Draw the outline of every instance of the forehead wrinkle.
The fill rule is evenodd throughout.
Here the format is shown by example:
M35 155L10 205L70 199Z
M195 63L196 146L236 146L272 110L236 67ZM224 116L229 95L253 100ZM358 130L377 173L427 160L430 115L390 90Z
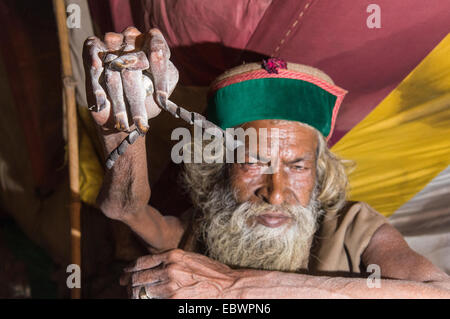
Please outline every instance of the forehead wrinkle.
M309 138L302 136L294 135L296 136L291 136L285 139L281 139L280 142L279 148L280 157L284 158L287 161L291 161L297 158L302 158L306 160L314 159L316 151L315 143Z
M301 162L305 162L314 160L314 156L313 153L309 152L305 153L302 156L296 157L292 159L285 159L282 161L286 164L292 164Z
M297 152L296 148L280 146L278 154L274 154L266 151L270 151L270 146L265 150L260 150L258 147L258 152L250 151L247 147L245 151L245 156L253 158L259 161L261 160L265 161L269 161L271 156L275 155L281 159L285 163L293 163L301 161L314 161L316 154L316 149L311 150L307 150L303 152Z
M268 149L262 150L260 148L260 133L257 137L257 145L254 145L260 154L266 154L266 156L270 154L271 143L272 139L271 132L274 128L278 130L279 146L279 150L277 156L289 160L293 160L296 158L304 157L308 153L312 153L311 159L314 159L316 155L318 143L317 136L315 129L305 124L291 121L277 120L259 120L261 121L250 122L243 125L243 127L254 127L258 133L261 128L267 128L267 142L263 144Z

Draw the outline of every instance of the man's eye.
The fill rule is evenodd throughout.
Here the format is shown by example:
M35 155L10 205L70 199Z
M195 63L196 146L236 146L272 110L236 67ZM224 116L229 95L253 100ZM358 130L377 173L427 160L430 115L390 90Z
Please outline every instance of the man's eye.
M294 168L295 169L300 171L306 169L305 166L299 165L295 165Z

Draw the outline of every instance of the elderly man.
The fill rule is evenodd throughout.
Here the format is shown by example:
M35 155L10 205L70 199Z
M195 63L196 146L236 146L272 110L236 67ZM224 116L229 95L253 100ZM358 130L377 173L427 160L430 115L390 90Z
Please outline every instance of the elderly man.
M207 117L222 128L238 127L279 131L276 152L271 150L272 142L257 150L258 154L270 154L267 162L250 160L254 153L247 147L244 162L186 164L183 176L195 207L180 218L164 215L148 204L151 191L148 183L145 141L140 136L106 173L97 203L106 216L124 222L148 244L151 255L139 258L134 265L126 269L120 283L129 285L132 298L365 298L450 297L450 278L430 262L410 249L400 234L378 213L365 203L345 201L347 181L343 162L329 151L325 140L331 135L339 106L346 92L321 71L304 65L287 64L272 58L263 64L251 63L229 70L211 85ZM94 37L87 39L84 50L87 79L87 95L107 154L117 147L134 126L143 134L148 130L147 120L157 116L161 110L157 104L164 103L176 85L178 78L177 71L169 60L170 52L160 32L154 29L144 35L131 26L121 34L107 33L103 42ZM371 269L380 270L381 279L376 285L366 279L369 264ZM151 80L142 74L142 70L148 70ZM269 174L265 169L269 164L274 168Z

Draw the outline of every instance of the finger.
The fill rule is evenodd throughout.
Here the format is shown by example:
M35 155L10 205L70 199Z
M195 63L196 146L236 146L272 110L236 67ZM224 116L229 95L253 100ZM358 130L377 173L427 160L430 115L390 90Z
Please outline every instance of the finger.
M130 287L128 288L130 292L130 298L133 299L151 299L146 291L146 290L145 286L141 287Z
M122 82L120 72L116 72L119 70L113 70L109 68L105 68L105 78L106 86L109 96L111 99L115 128L122 131L128 131L129 129L128 120L123 92ZM107 48L111 52L115 52L119 51L123 44L124 38L123 34L111 32L107 32L104 37L104 42ZM109 53L106 57L104 61L106 65L117 58L119 56L114 53Z
M174 281L170 281L159 284L154 285L150 284L134 287L131 288L132 294L132 299L162 299L171 297L179 288L179 287Z
M146 94L145 105L147 113L149 119L156 117L162 110L155 102L153 92L154 94L154 88L152 80L148 77L149 76L144 75L143 80L144 90L145 88Z
M131 292L131 299L150 299L147 294L145 288L146 287L134 287L136 288L129 287L129 289ZM142 289L144 289L144 293L142 296Z
M125 273L123 274L122 274L119 280L119 284L122 286L126 286L130 284L131 283L132 273Z
M179 78L179 73L174 64L170 61L168 61L168 73L167 77L168 83L168 96L170 96L174 90L178 82Z
M113 60L107 67L113 70L120 71L124 69L133 70L145 70L149 68L149 63L147 58L144 52L140 51L138 52L134 52L123 55Z
M122 34L111 32L109 32L105 34L104 38L105 46L107 47L108 51L109 52L104 61L105 64L109 64L112 61L119 57L118 56L119 52L118 52L123 45L124 37ZM115 70L118 71L120 70Z
M161 32L157 29L151 29L150 32L150 38L148 46L147 44L149 50L150 70L153 76L156 94L164 96L168 99L169 89L169 67L170 51L168 46Z
M125 268L124 271L127 272L134 272L139 271L156 267L160 265L166 261L168 256L165 252L164 254L160 254L150 255L140 257L130 266Z
M88 93L88 98L91 110L98 112L103 111L108 114L110 105L104 90L100 84L100 77L104 69L102 60L100 55L107 51L105 44L99 39L95 37L90 37L85 41L83 50L84 60L88 62L85 64L87 85L87 92L93 92L93 99Z
M109 95L111 99L113 112L115 120L115 129L122 131L129 131L128 119L124 97L123 92L122 80L120 72L114 71L107 68L105 71L105 77L107 90Z
M109 32L105 34L104 38L104 42L106 46L109 51L119 51L123 45L124 39L124 35L120 33L110 32Z
M146 87L147 93L146 101L145 101L147 113L149 118L153 118L157 116L161 111L161 107L167 110L170 109L170 105L168 105L166 96L165 94L161 95L161 91L157 94L153 95L154 87L153 89L153 84L150 80L150 85L146 86L146 82L144 85ZM167 95L170 96L175 88L178 81L178 71L170 60L168 63L168 86L169 90ZM180 114L171 112L176 118L180 117ZM156 99L159 102L155 102L155 97Z
M169 60L171 55L171 53L168 45L163 35L159 29L155 28L149 30L146 36L145 46L141 49L144 51L148 51L149 53L159 51L161 51L161 54L166 57L167 60Z
M131 51L135 50L136 46L136 39L141 33L139 30L134 27L131 26L131 27L126 28L122 33L124 37L124 42L125 46L124 51Z
M164 267L155 267L157 268L148 269L135 272L131 274L131 278L129 280L129 284L131 283L133 287L141 285L150 284L154 284L166 281L170 278L169 277L167 271Z
M145 105L146 92L144 88L143 81L143 76L142 71L126 70L122 70L121 75L122 81L125 94L130 106L130 112L134 122L137 128L141 134L145 134L148 130L148 117Z
M145 99L146 93L142 81L142 71L138 70L125 70L127 69L121 71L121 76L125 94L130 106L130 113L137 128L141 134L145 134L148 130L148 119L145 107ZM124 39L125 51L131 51L135 50L135 43L136 39L141 33L134 27L129 27L122 32Z

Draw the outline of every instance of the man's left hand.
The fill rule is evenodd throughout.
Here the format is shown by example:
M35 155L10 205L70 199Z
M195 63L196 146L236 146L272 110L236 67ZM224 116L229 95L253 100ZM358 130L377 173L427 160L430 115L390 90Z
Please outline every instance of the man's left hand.
M224 294L239 278L238 272L223 264L200 254L188 252L179 249L175 249L161 254L151 255L141 257L136 261L134 265L125 269L125 273L120 280L120 285L127 285L129 288L130 297L134 299L140 299L183 298L225 298Z

